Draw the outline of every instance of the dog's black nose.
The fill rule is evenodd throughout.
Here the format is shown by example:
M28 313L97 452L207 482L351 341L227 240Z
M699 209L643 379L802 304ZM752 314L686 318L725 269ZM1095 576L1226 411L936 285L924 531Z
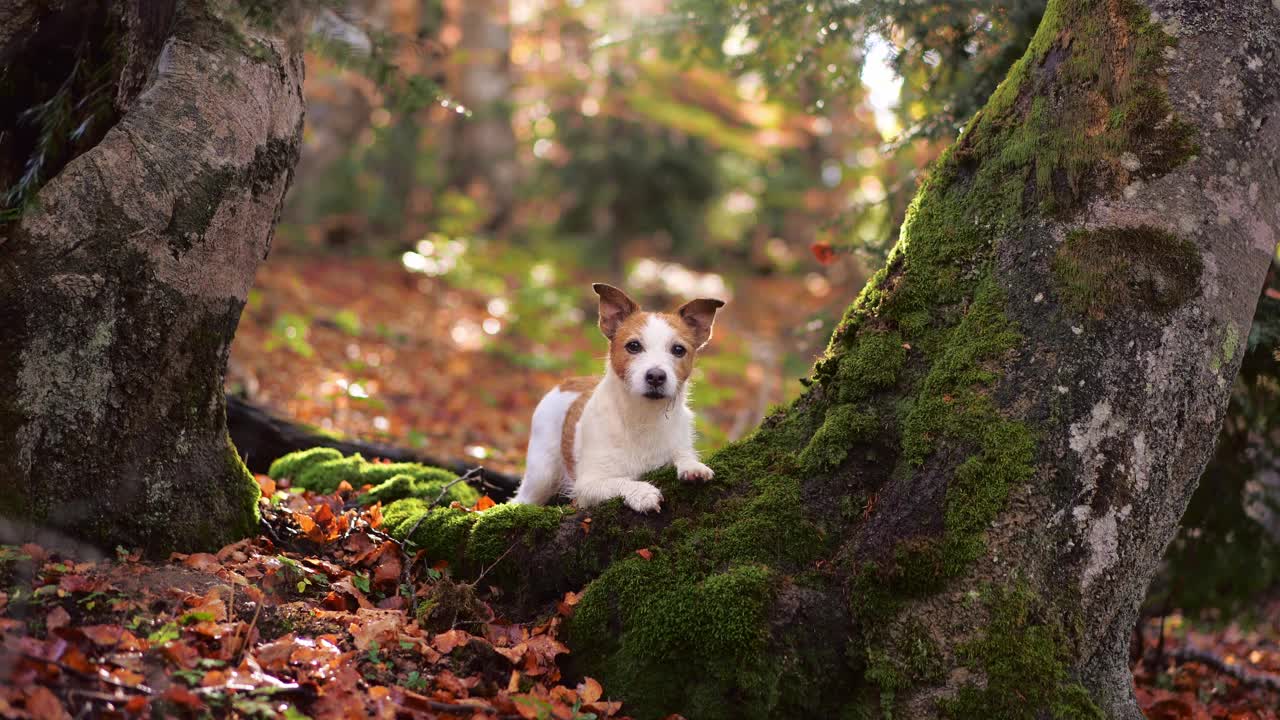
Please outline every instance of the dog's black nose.
M666 382L667 376L664 370L655 368L645 372L645 382L651 387L662 387Z

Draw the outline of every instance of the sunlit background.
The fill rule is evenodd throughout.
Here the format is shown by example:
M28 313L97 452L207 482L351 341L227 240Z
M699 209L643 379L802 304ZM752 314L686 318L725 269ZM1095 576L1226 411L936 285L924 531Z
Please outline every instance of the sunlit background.
M774 43L749 13L718 23L719 8L689 8L665 1L531 0L372 0L320 16L308 38L305 146L272 256L258 275L233 351L229 388L328 432L374 438L518 472L533 404L563 376L600 373L604 342L596 329L591 281L618 283L647 305L664 309L696 295L728 300L711 347L698 363L693 392L702 446L711 449L746 433L775 405L793 397L832 325L891 246L916 176L943 144L924 133L905 143L903 129L927 109L899 106L903 80L895 66L905 34L865 21L830 21L812 6L799 18L812 37L794 45L795 57L775 67L761 43Z

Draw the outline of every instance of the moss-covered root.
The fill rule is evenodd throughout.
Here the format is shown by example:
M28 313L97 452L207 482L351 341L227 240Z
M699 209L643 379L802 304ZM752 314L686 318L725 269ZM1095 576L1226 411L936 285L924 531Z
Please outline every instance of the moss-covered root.
M769 636L768 614L778 584L774 572L764 565L744 564L708 574L682 559L659 552L647 559L636 555L615 563L586 590L569 627L575 666L590 669L611 679L611 686L621 697L638 699L634 709L643 717L664 708L680 708L684 715L701 719L767 717L776 705L783 665L765 651Z
M473 505L479 498L479 492L464 482L457 482L457 476L449 471L416 463L372 463L357 454L345 458L335 449L318 447L288 454L273 462L267 473L275 480L289 478L294 486L320 493L332 493L344 480L356 489L368 485L373 487L360 497L360 502L367 505L379 502L386 504L408 498L419 498L431 501L439 500L444 506L456 501L466 506Z
M413 497L391 502L384 511L384 522L388 532L394 537L417 548L426 549L429 559L448 561L462 573L487 569L512 550L522 548L521 556L527 556L557 531L565 514L574 512L570 508L526 505L499 505L480 512L433 506L433 500ZM503 568L505 574L519 577L521 568ZM493 578L499 581L504 575L500 573Z

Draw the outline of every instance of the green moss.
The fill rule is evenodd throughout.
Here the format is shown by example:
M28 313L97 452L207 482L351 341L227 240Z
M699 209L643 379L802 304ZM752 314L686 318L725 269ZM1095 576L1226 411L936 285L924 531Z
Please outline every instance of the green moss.
M864 399L870 392L892 386L897 380L907 357L901 334L894 332L867 332L858 338L858 342L839 359L837 374L839 386L839 399L844 402L852 402Z
M1116 308L1168 313L1197 295L1202 266L1199 252L1193 243L1163 230L1144 225L1133 227L1113 227L1072 231L1058 250L1053 263L1056 286L1065 304L1074 311L1100 319Z
M426 475L442 474L446 477L423 477L410 474L400 474L380 483L359 498L361 504L369 505L378 502L386 505L397 500L408 498L419 498L430 501L438 501L444 507L455 501L469 508L479 500L479 492L465 483L449 484L456 480L450 472L427 467L427 471L437 471Z
M853 444L873 437L879 427L878 418L873 412L860 409L852 402L834 406L828 410L824 422L800 454L798 459L800 466L811 471L832 470L843 462Z
M807 568L828 549L824 534L806 512L793 449L812 419L792 420L759 430L751 437L730 445L708 460L719 478L733 479L731 487L682 483L668 470L645 476L660 486L675 517L658 538L645 528L623 531L610 528L616 514L630 512L615 502L592 510L592 531L583 543L590 545L598 537L611 548L651 547L652 561L635 556L614 561L587 589L569 625L576 661L619 691L637 717L661 716L678 710L692 717L765 717L778 708L785 668L761 650L768 628L766 620L780 568ZM802 700L817 707L824 699L808 695Z
M880 689L880 717L890 720L895 716L895 702L898 694L912 687L924 684L935 684L944 678L943 653L920 622L909 622L898 626L885 626L883 636L867 657L864 677Z
M226 470L231 489L232 505L237 509L230 534L233 539L248 537L258 531L260 520L259 502L261 495L260 486L243 462L228 433L225 440L225 454ZM226 532L224 528L218 530L219 534Z
M480 514L452 508L432 507L431 501L413 498L392 502L384 511L384 523L389 534L400 540L426 550L431 560L448 560L456 563L462 556L466 541Z
M389 534L418 548L426 549L431 560L444 559L458 568L480 570L493 564L516 543L524 543L530 547L546 539L557 530L565 513L573 511L561 507L503 504L481 512L471 512L455 508L433 507L431 499L409 498L391 502L384 511L384 523Z
M333 493L344 480L355 485L368 462L358 453L350 456L321 461L307 466L301 470L292 479L292 486L321 494Z
M990 195L987 209L1004 216L1016 215L1027 192L1047 214L1063 215L1092 195L1117 191L1134 177L1153 177L1168 172L1195 154L1194 129L1174 116L1160 75L1164 50L1174 41L1149 20L1148 10L1135 0L1123 0L1110 9L1099 0L1063 0L1050 3L1027 53L1014 67L970 127L956 150L961 162L978 161L978 182L1000 191ZM1127 155L1138 163L1128 165L1121 159Z
M287 478L295 478L304 470L315 464L330 460L340 459L343 455L335 449L324 447L315 447L310 449L293 452L276 459L269 468L268 475L275 480Z
M446 506L455 501L467 507L474 505L479 500L480 492L463 482L456 482L457 476L450 471L411 463L395 463L391 464L369 464L361 473L358 480L360 484L369 484L375 486L359 498L360 504L369 505L379 501L385 505L398 500L413 497L431 501L439 500L440 504ZM441 493L447 487L447 491L442 498Z
M768 717L777 692L778 669L764 653L767 636L767 612L775 585L772 571L761 565L741 565L707 575L688 558L674 558L659 550L651 560L635 557L617 562L587 588L569 625L570 643L581 661L610 679L611 690L626 698L638 717L659 717L673 707L694 718ZM726 703L728 697L737 697L741 703Z
M514 504L503 504L480 513L473 527L467 548L468 560L485 566L493 563L517 541L531 545L557 530L565 513L571 511L561 507ZM514 531L524 531L522 536Z
M274 479L290 478L294 486L324 494L334 492L343 480L358 489L367 485L374 486L358 499L367 506L379 501L385 505L398 500L414 497L432 501L439 499L444 506L455 500L465 506L474 505L480 498L479 492L465 483L454 483L458 476L449 471L416 463L371 463L358 454L344 458L337 450L320 447L287 454L273 462L268 473ZM444 498L439 497L447 485L449 489Z
M985 599L989 617L983 636L961 646L960 655L969 666L981 672L985 679L985 685L973 684L963 687L955 698L940 703L944 716L958 720L1038 720L1047 708L1055 719L1100 720L1105 716L1091 701L1086 690L1069 676L1064 629L1057 621L1038 617L1039 603L1035 595L1023 585L1004 589L992 589Z

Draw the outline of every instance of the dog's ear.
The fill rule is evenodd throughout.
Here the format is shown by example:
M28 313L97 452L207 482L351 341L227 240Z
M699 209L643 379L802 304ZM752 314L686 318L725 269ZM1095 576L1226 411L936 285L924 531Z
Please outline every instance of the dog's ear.
M676 312L682 321L692 330L694 337L694 343L697 349L701 349L711 339L714 320L717 310L725 305L723 301L716 299L700 298L691 301L680 307Z
M599 295L599 326L606 338L612 340L619 326L630 316L640 309L638 305L622 291L609 285L601 283L594 283L591 288Z

